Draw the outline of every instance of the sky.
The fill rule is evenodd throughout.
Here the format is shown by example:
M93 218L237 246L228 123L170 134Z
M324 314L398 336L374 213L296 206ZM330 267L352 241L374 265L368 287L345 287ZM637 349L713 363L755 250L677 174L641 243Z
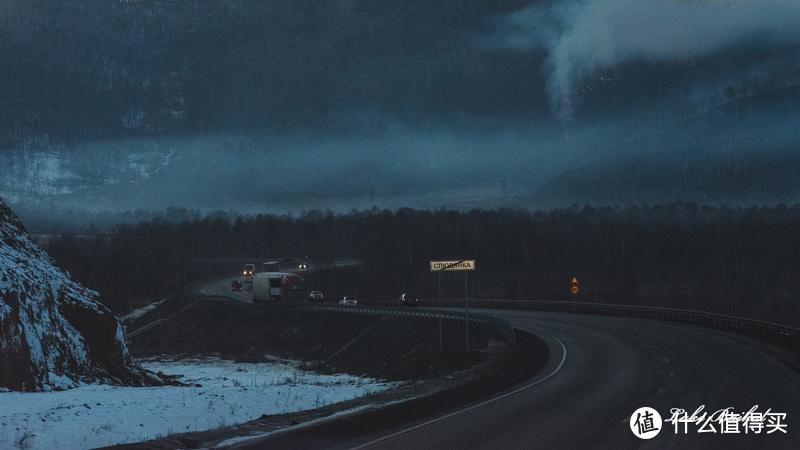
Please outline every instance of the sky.
M800 3L792 0L403 0L379 5L366 1L8 0L0 4L0 195L26 208L52 209L54 206L113 210L179 207L291 212L312 208L347 210L354 207L544 207L591 200L599 203L683 199L711 202L792 201L800 188L767 184L777 176L773 166L795 160L800 86ZM695 174L681 186L654 187L613 169L634 164L672 179L672 171ZM708 189L705 180L732 159L734 165L754 159L766 169L733 182L727 178ZM720 183L742 184L741 190L720 189Z

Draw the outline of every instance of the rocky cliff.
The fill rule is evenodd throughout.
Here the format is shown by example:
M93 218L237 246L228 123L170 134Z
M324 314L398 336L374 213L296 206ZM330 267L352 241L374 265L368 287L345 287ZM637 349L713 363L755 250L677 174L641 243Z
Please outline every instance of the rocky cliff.
M73 281L67 273L58 267L52 258L32 241L21 223L1 199L0 201L0 390L31 391L65 389L84 383L98 382L131 385L153 384L160 381L134 364L125 343L123 328L111 311L100 303L98 294Z

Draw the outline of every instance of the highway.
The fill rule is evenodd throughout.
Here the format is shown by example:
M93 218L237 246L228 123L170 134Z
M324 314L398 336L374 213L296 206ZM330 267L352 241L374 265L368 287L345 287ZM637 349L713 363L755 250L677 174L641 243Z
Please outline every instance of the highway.
M374 423L359 415L347 416L319 426L302 427L240 444L240 448L456 448L461 449L648 448L800 448L800 363L797 354L753 339L712 329L652 320L563 313L501 310L481 311L506 319L516 328L539 335L547 342L551 354L546 367L533 378L494 396L433 417L420 410L417 421L406 423ZM732 406L735 412L745 412L757 404L761 412L768 410L787 414L788 433L732 434L698 433L696 425L689 425L689 433L675 433L672 424L665 423L659 435L650 440L639 440L630 430L629 419L635 409L648 405L666 416L672 407L693 411L702 405L710 412Z
M243 289L237 292L231 291L231 283L234 278L242 279L236 275L232 275L229 277L219 278L201 284L194 289L197 294L208 296L220 296L229 298L235 300L250 303L253 301L252 288L252 283L243 283ZM333 269L345 269L357 267L361 264L358 260L340 260L333 263L320 263L312 265L308 270L301 271L295 267L285 267L281 272L294 273L301 276L315 272ZM245 260L251 262L254 260Z

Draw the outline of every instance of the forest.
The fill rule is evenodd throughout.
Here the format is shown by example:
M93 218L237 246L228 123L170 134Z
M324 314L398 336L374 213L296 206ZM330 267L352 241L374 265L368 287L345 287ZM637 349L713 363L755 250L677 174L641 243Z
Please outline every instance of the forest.
M611 207L577 206L546 211L509 210L435 211L406 209L353 211L345 215L313 210L298 216L257 215L241 216L222 214L179 221L160 218L134 224L118 224L107 233L58 235L48 242L47 249L75 278L100 292L107 305L118 312L128 309L133 299L164 297L181 289L186 283L212 275L204 261L261 260L290 256L325 262L338 258L358 258L361 262L353 290L364 301L394 299L399 292L410 291L423 298L437 296L437 279L429 271L429 259L477 259L477 270L469 276L467 294L470 298L565 300L678 307L800 324L800 278L800 205L731 208L682 203L643 206ZM465 296L463 276L444 274L444 297L459 298ZM581 283L579 296L569 294L569 283L573 276Z

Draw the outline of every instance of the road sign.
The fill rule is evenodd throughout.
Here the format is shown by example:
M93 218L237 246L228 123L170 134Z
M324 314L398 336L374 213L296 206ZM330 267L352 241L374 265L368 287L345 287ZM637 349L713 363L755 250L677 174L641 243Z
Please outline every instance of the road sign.
M430 261L430 271L434 272L449 271L474 271L476 266L476 260L449 260L447 261Z
M438 276L439 280L439 286L440 308L441 306L441 272L452 271L459 271L464 272L464 286L465 290L464 303L465 347L468 352L470 347L469 342L469 326L470 320L469 316L467 283L468 271L475 271L476 265L476 260L447 260L443 261L430 261L430 272L439 272ZM442 347L441 332L441 321L439 322L440 336L440 352Z
M571 285L570 290L571 294L575 295L579 295L578 294L580 290L579 287L579 283L576 277L573 277L571 281Z

